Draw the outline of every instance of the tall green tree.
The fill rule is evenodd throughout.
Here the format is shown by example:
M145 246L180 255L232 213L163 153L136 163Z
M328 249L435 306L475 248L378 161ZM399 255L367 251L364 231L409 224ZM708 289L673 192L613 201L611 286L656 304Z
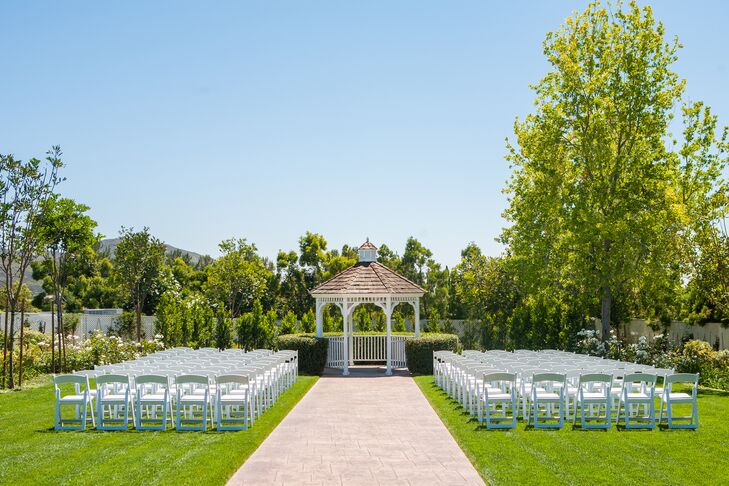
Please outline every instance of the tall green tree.
M314 286L322 281L322 274L327 255L327 243L324 237L320 234L307 231L299 240L299 246L300 252L299 263L306 269L310 282Z
M284 313L289 310L298 315L303 315L313 304L313 300L308 291L305 272L298 264L298 257L295 251L286 252L279 251L276 262L277 280L277 307Z
M516 145L509 145L508 159L514 170L507 188L511 202L504 215L512 224L501 237L534 288L572 289L598 306L605 339L613 323L628 318L636 293L650 289L640 282L662 282L651 289L657 292L675 292L682 278L676 266L680 256L682 228L692 225L691 214L683 212L677 184L685 169L666 145L673 110L680 102L685 83L670 69L677 59L678 40L666 41L663 25L654 19L651 8L631 3L625 8L619 4L611 10L592 2L585 11L570 18L544 41L544 53L552 69L536 86L536 112L515 123Z
M149 228L145 227L142 231L135 232L132 228L123 228L120 232L121 238L115 249L113 278L124 290L133 304L136 320L136 338L141 341L141 321L142 309L149 297L155 293L162 294L164 290L160 284L160 280L163 274L166 247L164 243L152 236L149 232Z
M54 145L43 162L35 157L25 162L16 158L12 155L0 155L0 269L3 273L5 290L8 305L5 309L5 320L3 350L3 367L2 386L6 384L6 362L8 365L9 387L14 388L14 359L13 355L15 328L15 320L26 271L31 263L40 253L39 218L46 200L52 196L57 184L62 180L58 174L59 169L63 166L60 147Z
M263 299L272 273L263 260L256 252L256 245L247 243L246 239L229 239L220 243L219 247L222 254L208 269L208 279L204 287L211 301L220 301L224 302L232 317L236 317L241 313L252 308L254 301Z
M432 251L427 248L419 241L411 235L406 242L405 248L399 266L396 270L400 271L405 277L418 284L424 286L426 279L428 266L433 264Z
M378 262L386 266L391 269L395 270L399 268L401 263L400 257L392 250L385 244L381 244L379 248L378 247L377 258Z
M215 317L216 324L215 325L214 341L217 348L221 351L232 347L232 320L228 317L223 305L219 304ZM212 321L212 314L211 319Z
M55 302L56 321L61 332L61 343L65 343L64 328L64 309L66 289L70 269L79 264L84 265L90 253L94 251L94 245L98 244L100 236L95 234L96 222L86 214L90 208L72 200L55 195L44 201L39 220L39 239L41 247L45 250L44 262L49 270L49 288L44 289L51 293ZM61 370L65 367L64 359Z

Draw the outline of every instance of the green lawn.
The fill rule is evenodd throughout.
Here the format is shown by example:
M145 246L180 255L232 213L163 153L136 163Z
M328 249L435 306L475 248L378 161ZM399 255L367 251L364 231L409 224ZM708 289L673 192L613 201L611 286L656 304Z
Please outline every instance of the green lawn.
M54 406L53 387L49 384L28 390L0 393L0 484L202 484L224 484L313 385L319 377L300 376L296 384L284 393L274 407L269 410L247 431L233 432L154 432L148 431L102 432L91 430L84 432L55 432L52 427Z
M433 384L433 376L419 376L414 379L435 410L486 482L492 484L725 484L729 481L729 393L705 390L701 391L699 401L700 428L696 430L656 430L652 431L630 430L589 431L573 430L571 424L559 431L527 430L524 423L520 421L515 431L488 431L478 426L459 405Z

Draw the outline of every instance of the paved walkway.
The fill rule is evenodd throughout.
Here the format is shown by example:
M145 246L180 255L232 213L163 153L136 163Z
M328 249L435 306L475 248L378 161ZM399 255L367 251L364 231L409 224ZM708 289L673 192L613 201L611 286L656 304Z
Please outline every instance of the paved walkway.
M402 485L423 486L436 484L451 485L483 485L482 480L430 406L410 376L358 376L323 376L230 480L229 485L295 485L311 484L328 485Z

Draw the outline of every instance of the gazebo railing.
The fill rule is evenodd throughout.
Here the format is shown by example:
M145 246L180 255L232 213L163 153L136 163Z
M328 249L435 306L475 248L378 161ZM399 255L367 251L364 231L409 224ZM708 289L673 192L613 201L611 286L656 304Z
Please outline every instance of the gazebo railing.
M385 362L387 359L387 335L359 335L355 334L352 338L352 353L351 360L355 362ZM344 360L345 343L344 336L327 336L328 342L327 367L336 368L343 368L345 363ZM392 366L396 368L406 367L405 348L405 341L408 336L396 335L392 335L391 362Z
M344 336L327 336L328 343L327 360L326 367L342 369L345 363L344 356Z

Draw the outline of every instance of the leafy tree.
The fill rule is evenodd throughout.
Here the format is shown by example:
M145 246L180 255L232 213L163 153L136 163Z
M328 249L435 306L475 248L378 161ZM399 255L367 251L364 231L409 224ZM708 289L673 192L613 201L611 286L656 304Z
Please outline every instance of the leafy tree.
M277 320L277 314L272 308L266 312L263 318L258 341L256 346L257 348L274 349L276 346L276 337L278 334L278 329L276 324Z
M341 317L341 313L337 312L333 317L331 311L325 309L325 311L323 314L323 328L324 332L339 332L343 331L343 322ZM337 311L339 309L334 309Z
M432 257L432 251L424 246L418 240L411 236L406 242L405 249L399 266L396 270L407 278L425 289L426 293L421 300L423 314L428 315L430 311L430 306L435 295L435 290L438 283L437 277L440 271L440 266L436 263Z
M299 241L300 253L299 261L301 266L305 268L312 284L318 284L321 280L321 276L327 252L327 243L323 236L319 234L307 231L305 235L301 237Z
M261 304L260 300L254 301L251 313L251 334L250 349L255 349L261 347L260 343L264 341L263 334L264 336L265 318L265 314Z
M302 317L301 321L302 331L306 333L314 333L316 324L316 319L313 311L310 308Z
M241 315L236 319L237 327L237 340L238 344L241 349L249 350L252 349L253 333L253 322L252 313L248 312Z
M163 341L167 347L174 347L188 344L183 339L181 333L180 323L182 319L181 315L181 308L177 301L178 296L171 292L165 292L161 297L156 309L155 320L155 332L162 335Z
M183 321L187 331L189 332L191 341L189 344L195 347L206 347L213 344L214 339L216 339L214 325L215 313L202 294L196 293L189 296L182 302L183 306Z
M295 251L286 252L280 251L277 257L276 267L277 285L277 308L282 311L287 310L293 311L294 314L301 315L307 311L313 304L313 299L308 292L305 271L298 265L298 257Z
M377 261L382 264L393 270L399 269L401 265L401 261L398 255L394 252L386 245L382 244L378 249L377 254Z
M395 310L392 315L391 320L392 318L392 330L395 332L406 332L405 320L402 314L399 310Z
M44 289L54 297L58 325L61 332L61 343L65 346L64 333L66 327L64 323L64 304L67 299L66 288L68 283L69 273L74 273L74 267L85 267L89 254L94 252L94 245L98 244L100 236L95 234L96 222L86 214L90 208L84 204L79 204L72 200L53 195L44 201L39 216L39 243L45 251L45 268L49 269L48 279L44 284ZM71 308L78 311L78 303L71 297L71 302L77 304ZM66 367L64 358L61 371ZM34 277L37 272L34 267Z
M223 350L232 347L232 340L231 321L227 316L224 306L220 303L215 318L216 322L215 331L215 344L218 349L222 351Z
M369 311L365 305L358 305L354 310L352 318L356 331L361 332L367 332L371 330L371 320Z
M441 332L440 325L440 315L437 309L434 308L429 312L426 330L428 332Z
M418 240L411 236L407 240L404 253L400 262L400 266L397 270L407 278L421 286L425 285L427 271L427 267L433 262L432 257L432 251L423 246Z
M280 334L283 335L288 334L292 334L296 332L297 324L297 320L296 316L292 311L288 311L282 320L280 330Z
M229 239L220 243L219 247L222 254L208 269L208 279L205 285L206 291L210 299L223 300L232 317L236 317L242 312L251 308L254 302L263 298L272 273L266 266L263 260L257 255L255 245L247 243L245 239Z
M386 317L384 313L379 308L369 313L370 320L370 324L371 330L378 332L386 332Z
M325 268L321 280L324 281L336 275L357 263L358 259L358 255L356 251L353 251L351 247L344 245L341 254L335 250L326 255Z
M163 242L150 235L149 230L146 226L142 231L134 232L133 228L122 228L120 232L121 239L115 249L113 278L116 283L121 286L132 301L136 318L136 338L141 341L141 321L142 309L150 295L157 293L162 295L160 282L163 275L163 267L166 248Z
M532 293L538 294L555 288L558 293L576 293L581 304L598 305L605 339L612 323L624 320L635 310L636 294L645 291L674 293L681 279L679 268L682 229L693 225L678 184L687 171L665 145L673 110L683 93L684 83L670 68L677 58L678 41L665 42L663 24L654 20L650 7L639 7L632 1L627 9L617 8L613 13L593 2L585 11L568 19L560 29L547 35L543 50L552 69L536 86L536 112L515 123L516 145L510 145L508 158L515 170L507 188L511 203L504 216L513 224L501 235ZM705 200L706 187L694 197ZM653 294L650 299L657 302L665 297ZM641 282L660 282L650 288Z
M6 362L8 365L9 387L14 388L14 325L25 274L31 262L37 257L40 250L39 231L39 217L46 200L51 197L56 186L62 180L57 173L62 166L60 147L54 146L47 154L45 161L34 158L24 162L11 155L0 155L0 267L4 276L4 286L7 298L3 345L3 367L2 386L6 384Z

